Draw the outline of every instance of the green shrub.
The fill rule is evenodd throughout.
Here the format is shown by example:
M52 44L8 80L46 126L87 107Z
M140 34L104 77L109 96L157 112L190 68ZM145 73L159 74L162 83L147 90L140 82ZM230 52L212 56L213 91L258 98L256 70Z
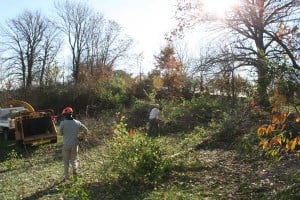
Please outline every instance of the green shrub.
M106 81L100 82L97 84L96 91L97 104L101 106L100 107L108 109L122 109L124 105L125 106L129 106L132 102L132 94L131 96L129 87L124 79L116 77L116 78L111 79Z
M199 143L203 137L207 134L206 130L201 127L196 126L193 131L189 134L184 134L187 136L181 141L181 145L186 147L188 148L192 148L198 144L199 144Z
M238 124L239 120L234 116L230 115L226 113L224 113L223 116L224 116L221 122L221 128L219 133L219 137L226 141L230 141L235 138L239 130L239 128Z
M129 134L130 131L127 130L127 126L124 122L125 118L123 116L121 120L115 127L115 135L112 139L109 144L108 156L108 160L107 166L111 173L109 174L113 177L117 177L118 181L123 180L130 183L135 185L140 184L151 185L155 184L161 180L165 175L167 175L170 164L168 160L164 155L160 147L156 141L144 134L137 132Z
M206 126L211 120L211 119L215 118L219 119L220 117L219 113L223 106L218 100L208 97L201 97L197 98L190 100L172 101L164 102L163 103L162 119L164 123L163 132L174 133L183 131L188 132L193 130L197 126Z
M250 135L245 136L242 138L241 138L240 142L236 143L235 148L239 154L239 156L255 157L256 156L260 155L261 152L260 151L258 145L257 147L257 143L259 143L259 138L255 136L254 138L252 134L248 134Z
M214 131L216 138L216 139L227 142L230 141L237 139L237 137L241 135L243 131L242 130L243 123L242 122L240 116L233 113L228 114L230 113L222 112L224 113L220 114L221 118L216 120L214 118L209 124L209 128Z
M137 100L131 109L127 112L128 117L126 120L127 123L130 128L146 127L146 123L147 124L150 111L152 108L151 104L147 102L143 101Z
M78 183L74 181L71 181L72 184L68 184L64 185L61 189L62 194L63 192L64 198L65 199L83 200L87 200L91 199L91 195L84 183Z

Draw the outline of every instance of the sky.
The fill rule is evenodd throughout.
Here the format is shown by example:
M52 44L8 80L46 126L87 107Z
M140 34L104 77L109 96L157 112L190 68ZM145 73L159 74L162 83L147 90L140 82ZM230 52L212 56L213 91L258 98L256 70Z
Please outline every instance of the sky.
M134 69L133 67L126 69L129 73L147 73L154 68L154 61L153 57L158 54L160 50L165 44L164 35L175 26L174 14L176 7L176 0L85 0L94 10L103 14L105 18L116 21L122 28L124 33L130 36L135 41L134 50L137 54L142 54L143 58L136 61ZM0 0L0 23L4 26L6 19L15 18L25 10L38 10L48 16L55 12L52 0Z

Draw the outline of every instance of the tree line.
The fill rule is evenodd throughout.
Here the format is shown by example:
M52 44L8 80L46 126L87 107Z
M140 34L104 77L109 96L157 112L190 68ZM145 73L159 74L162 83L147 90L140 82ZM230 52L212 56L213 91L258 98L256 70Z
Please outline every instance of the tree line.
M93 74L98 73L105 73L105 71L111 71L118 61L127 55L133 43L131 38L123 33L120 26L117 22L107 19L101 14L92 9L86 2L65 0L67 1L54 1L55 15L51 18L38 11L25 10L15 18L8 19L5 25L1 27L1 54L2 66L6 72L6 76L10 77L8 84L16 84L25 89L36 85L40 86L52 84L63 79L67 70L63 68L64 63L58 62L63 59L60 55L66 51L70 52L71 66L71 82L78 83L81 77L85 73Z
M55 2L56 17L54 21L37 11L25 11L16 18L8 20L6 26L1 28L1 53L2 65L8 77L12 77L8 87L17 79L20 86L25 89L35 85L41 86L64 82L78 84L96 83L102 87L112 89L110 84L107 80L111 78L123 79L126 83L134 81L135 85L130 88L137 97L144 97L153 93L159 98L175 98L188 97L197 93L204 94L211 94L213 90L232 98L233 106L236 97L241 93L251 96L256 103L265 108L270 108L270 97L276 93L280 93L291 99L299 96L299 49L300 36L299 25L299 0L241 0L221 17L206 12L203 6L204 1L189 1L177 0L177 9L174 15L178 23L178 27L166 34L166 43L158 54L154 56L155 69L146 76L139 75L137 79L131 77L127 73L113 72L116 65L124 59L129 57L133 41L130 37L122 33L121 25L96 12L84 2L67 0L63 2ZM220 33L208 45L199 49L199 55L193 56L183 44L182 39L188 31L198 26L203 31L207 31L211 33ZM71 53L71 77L64 81L66 68L58 61L58 55L62 53L63 44L67 44ZM242 67L250 67L254 69L254 82L251 83L237 73ZM98 89L98 94L103 94L104 89ZM208 39L199 36L199 39L204 42Z

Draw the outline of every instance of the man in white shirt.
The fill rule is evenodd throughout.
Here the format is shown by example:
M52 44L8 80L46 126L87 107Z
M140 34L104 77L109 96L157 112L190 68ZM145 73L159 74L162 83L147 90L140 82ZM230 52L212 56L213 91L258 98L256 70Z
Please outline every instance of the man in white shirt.
M72 169L73 167L73 172L74 178L76 178L77 172L77 157L79 145L79 141L78 134L80 130L83 130L87 135L89 131L86 126L79 121L73 118L73 109L70 107L66 107L63 111L62 113L64 117L64 119L60 124L60 132L63 136L63 147L62 151L64 164L64 176L66 181L69 180L69 164L71 163Z
M159 104L155 104L151 111L149 115L149 135L155 136L159 135L159 118L160 110L160 106Z

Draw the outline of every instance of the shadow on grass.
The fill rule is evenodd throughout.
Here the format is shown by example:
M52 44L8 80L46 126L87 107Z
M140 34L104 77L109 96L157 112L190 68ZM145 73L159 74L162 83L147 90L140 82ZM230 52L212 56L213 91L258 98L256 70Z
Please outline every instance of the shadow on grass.
M0 140L0 162L4 162L8 157L9 153L13 151L13 150L17 152L19 154L23 154L24 151L20 145L15 141L6 141Z
M24 145L24 144L18 141L4 141L0 140L0 162L2 162L6 160L9 153L13 151L16 151L18 154L23 156L24 157L25 157L33 153L41 148L45 148L47 146L49 147L48 150L54 148L59 145L55 144L50 143L52 142L47 142L32 144L28 144Z
M90 192L92 199L103 200L101 199L126 200L140 200L145 199L148 195L153 189L153 186L149 185L139 184L135 184L124 181L117 181L119 182L105 184L97 182L88 184L87 187Z
M197 163L187 165L186 163L179 163L173 166L171 172L172 170L172 174L170 174L166 180L169 182L200 182L204 179L203 178L202 176L196 176L197 173L199 173L210 170L211 168L211 167L206 165L201 162L197 162Z
M212 137L209 138L203 141L197 145L195 146L195 150L214 150L218 149L223 150L235 150L234 145L236 141L233 139L228 139L224 140Z
M42 197L46 196L50 196L59 195L60 194L60 190L61 184L64 182L62 181L58 181L60 182L55 182L54 184L49 187L39 191L29 196L22 198L22 200L33 200L40 199Z

